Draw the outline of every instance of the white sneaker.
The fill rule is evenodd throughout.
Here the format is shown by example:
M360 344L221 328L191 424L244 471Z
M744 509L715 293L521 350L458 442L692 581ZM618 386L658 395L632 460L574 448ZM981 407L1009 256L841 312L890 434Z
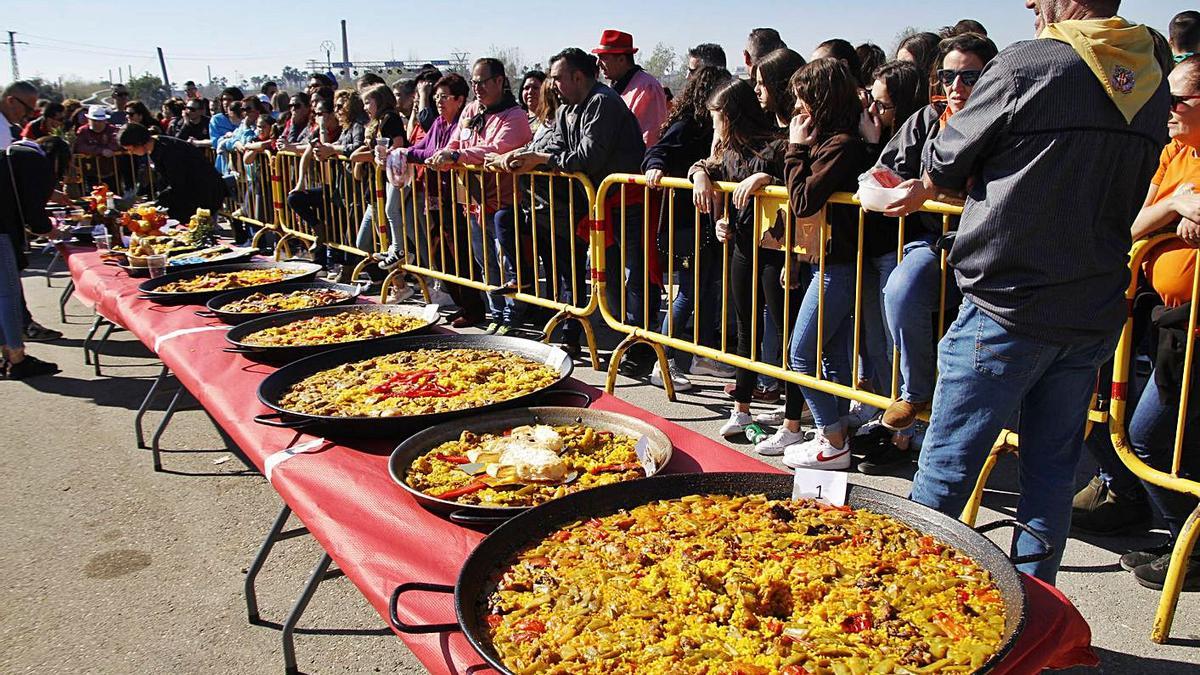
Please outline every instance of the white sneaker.
M753 420L757 423L772 426L779 426L783 424L785 417L786 406L782 405L771 408L769 411L756 414Z
M721 436L728 438L742 434L746 426L750 425L753 421L750 413L734 410L725 424L721 427L719 432Z
M756 445L755 450L758 454L766 456L778 456L783 455L786 447L798 444L805 441L805 434L803 429L793 432L784 427L780 427L775 434Z
M388 304L398 304L410 298L415 294L415 290L413 289L411 283L402 287L393 286L388 299Z
M689 372L694 375L705 375L722 378L733 378L736 374L736 369L732 366L707 358L699 356L695 356L692 361Z
M692 390L693 384L686 376L679 372L673 361L669 361L670 376L676 392ZM658 364L656 363L651 374L650 381L652 385L660 387L665 387L660 368Z
M858 401L852 401L848 415L841 418L842 422L851 428L855 428L863 426L883 412L879 409L865 404Z
M822 433L818 433L811 441L789 446L784 450L783 463L792 468L799 468L829 470L846 470L850 468L851 462L851 453L848 440L842 448L834 448Z

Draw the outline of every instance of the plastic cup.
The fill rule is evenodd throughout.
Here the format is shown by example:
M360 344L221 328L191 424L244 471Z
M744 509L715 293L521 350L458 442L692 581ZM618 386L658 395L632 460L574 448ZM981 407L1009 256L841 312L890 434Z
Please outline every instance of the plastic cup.
M146 264L148 273L150 278L157 278L164 275L167 261L167 256L164 254L158 254L156 255L150 255L145 257Z
M110 250L110 235L106 233L104 234L98 234L93 236L94 243L98 252L102 253Z

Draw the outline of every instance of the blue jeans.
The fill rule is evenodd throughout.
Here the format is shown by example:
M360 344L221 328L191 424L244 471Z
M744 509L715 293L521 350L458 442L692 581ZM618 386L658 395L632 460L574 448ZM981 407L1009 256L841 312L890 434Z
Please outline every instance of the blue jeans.
M899 348L901 381L900 398L910 402L929 402L933 397L935 354L934 321L939 308L941 276L940 269L940 255L932 250L926 241L914 241L905 246L903 260L891 274L884 288L885 317L891 336ZM952 272L947 273L946 308L953 307L962 300Z
M1173 457L1176 427L1179 410L1178 394L1170 399L1163 396L1152 374L1130 419L1128 430L1130 444L1135 454L1150 467L1170 473ZM1152 505L1167 525L1173 539L1178 537L1184 522L1196 506L1196 499L1188 495L1159 487L1143 481ZM1200 472L1200 407L1192 404L1185 420L1185 425L1180 476L1196 480ZM1192 375L1191 397L1200 395L1200 377Z
M665 317L660 330L662 334L687 340L694 336L686 330L687 323L693 318L693 311L699 298L719 298L721 293L722 247L718 244L711 244L701 248L699 257L692 257L689 267L684 268L676 264L677 283L676 292L670 308L670 318ZM719 327L721 316L720 306L715 303L699 312L697 317L699 344L714 348L719 347ZM674 359L677 365L685 370L689 369L692 358L689 354L668 348L668 357ZM698 275L699 285L695 284Z
M870 381L875 392L886 396L890 395L891 386L893 339L883 317L884 289L897 265L895 251L864 259L860 324L861 328L860 358L862 362L861 378Z
M5 234L0 234L0 336L3 342L3 346L9 349L23 349L23 328L25 324L22 319L24 303L21 279L11 238Z
M804 294L789 345L789 360L792 369L806 375L817 376L818 313L819 291L824 285L824 320L822 352L823 379L848 385L851 372L848 338L852 330L852 313L854 306L855 266L850 264L827 264L823 281L818 266L813 265L812 280ZM818 428L832 426L848 411L848 401L829 394L805 387L799 387Z
M1099 367L1113 353L1119 334L1061 345L1010 332L966 298L958 316L939 345L938 365L940 373L934 396L931 420L912 487L911 499L957 518L969 499L983 465L1004 426L1020 409L1020 496L1016 518L1047 539L1054 549L1045 561L1020 565L1018 569L1054 584L1070 525L1075 472L1082 450L1086 415ZM1015 537L1013 548L1019 556L1041 552L1041 546L1033 537L1022 533Z
M481 220L478 215L472 214L470 218L470 238L473 258L482 271L482 282L497 286L501 284L501 278L500 253L497 247L496 231L493 216L482 220L487 228L481 226ZM506 304L504 299L496 298L489 294L485 294L485 299L493 319L498 321L502 318Z

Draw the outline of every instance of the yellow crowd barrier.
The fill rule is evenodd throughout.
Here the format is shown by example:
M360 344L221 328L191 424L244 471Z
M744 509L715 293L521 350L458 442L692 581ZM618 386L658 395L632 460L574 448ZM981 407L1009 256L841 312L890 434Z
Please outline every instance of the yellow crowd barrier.
M613 298L598 290L601 314L610 327L627 336L619 349L622 355L636 341L648 344L660 353L660 367L667 367L664 347L675 349L877 407L885 407L899 394L899 364L893 347L889 377L889 392L877 393L862 387L860 381L865 292L878 293L878 289L864 289L864 272L868 261L864 258L865 212L859 209L857 238L859 242L856 264L850 385L792 371L786 357L792 326L783 321L779 364L766 362L760 358L757 324L751 324L750 356L736 356L732 343L729 254L733 245L719 244L721 304L714 309L709 303L695 302L692 337L679 336L669 310L665 327L656 327L648 303L643 303L640 324L629 323L625 305L631 283L641 284L642 298L654 292L649 266L641 266L641 279L629 280L623 272L635 253L620 245L620 261L606 260L605 232L599 229L592 236L596 269L604 270L603 289L616 282L620 307L612 307ZM638 240L654 255L658 215L651 212L653 190L641 175L615 174L606 178L597 191L595 220L602 221L609 215L598 210L607 203L622 215L611 227L618 242L627 242L630 234L625 221L633 202L640 203L642 233ZM699 214L689 208L693 232L692 242L680 242L673 233L677 223L675 191L687 191L687 204L691 203L692 183L683 179L665 178L659 183L670 231L667 236L665 275L669 282L678 270L675 260L683 252L692 254L688 273L693 276L694 289L701 286L701 228L706 226ZM824 274L826 262L826 246L819 246L817 251L805 251L806 242L795 241L795 233L804 227L791 214L786 188L768 185L753 197L755 241L763 239L766 222L782 218L782 247L816 259L813 263ZM719 345L701 345L701 325L704 311L719 313ZM943 234L949 231L951 218L962 214L959 206L930 202L921 211L939 217ZM766 300L759 297L759 247L754 249L751 314L762 312ZM946 282L948 275L945 253L941 253L941 286L938 316L939 332L944 332L946 312ZM818 332L816 362L822 362L824 347L824 288L818 304ZM783 317L792 316L791 308L799 308L799 294L789 285L783 288ZM859 205L850 193L833 194L828 204ZM736 183L715 183L728 208ZM829 223L821 217L816 235L823 242L829 240ZM785 256L784 272L791 279L797 271L794 256ZM613 390L619 358L615 354L610 365L608 389ZM898 219L898 240L902 242L911 217ZM667 294L668 307L675 296L677 286L672 286ZM896 247L897 265L903 257L903 245ZM665 381L668 397L674 398L673 387ZM609 192L619 190L616 199Z
M275 221L283 235L276 247L277 256L289 251L293 239L307 244L320 243L332 249L361 258L354 268L353 278L357 278L372 261L371 254L387 250L388 232L385 210L385 179L382 169L371 162L353 162L343 155L324 160L286 151L273 156L272 190ZM315 215L317 223L315 228L302 219L289 200L293 193L300 193ZM368 210L371 214L371 226L365 231L359 231Z
M576 233L587 228L596 192L585 175L536 171L518 176L474 166L457 166L438 171L426 166L397 196L401 233L396 247L405 263L384 282L386 287L404 273L416 275L428 300L429 292L425 279L435 279L484 292L495 291L505 284L505 267L511 268L516 278L515 288L508 295L516 301L556 311L542 330L547 340L557 326L566 321L578 322L586 339L593 368L601 369L591 317L598 305L587 281L587 242ZM497 237L505 240L509 252L496 249Z
M73 154L71 167L66 176L66 183L78 185L82 195L89 194L93 187L104 184L117 196L139 196L152 200L156 194L153 172L149 170L147 162L125 152L118 152L108 157L100 155Z
M229 154L229 170L235 174L236 186L236 196L230 200L225 215L230 218L236 218L257 228L251 243L257 247L265 235L269 233L280 234L281 230L276 221L276 213L278 173L275 166L279 159L268 152L255 153L248 163L245 153L235 152Z
M1190 400L1197 337L1197 301L1200 297L1200 250L1197 250L1186 345L1170 471L1153 468L1136 455L1131 446L1127 428L1130 381L1130 369L1135 357L1132 314L1126 321L1115 356L1109 420L1112 443L1120 459L1140 479L1156 486L1200 498L1200 481L1181 476L1187 415ZM1151 640L1163 644L1169 637L1179 596L1188 566L1188 559L1200 536L1200 504L1186 520L1176 541L1151 632ZM1131 281L1125 298L1132 305L1139 286L1139 271L1146 256L1157 244L1175 238L1175 235L1162 235L1136 243L1131 253ZM1145 385L1152 388L1156 383L1151 381Z

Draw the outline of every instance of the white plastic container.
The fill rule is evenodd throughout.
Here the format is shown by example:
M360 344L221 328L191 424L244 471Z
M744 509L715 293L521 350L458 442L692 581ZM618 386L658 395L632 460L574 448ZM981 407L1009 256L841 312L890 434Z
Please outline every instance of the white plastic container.
M909 190L905 188L886 188L865 184L860 184L856 195L865 210L875 212L883 212L888 205L907 196Z

